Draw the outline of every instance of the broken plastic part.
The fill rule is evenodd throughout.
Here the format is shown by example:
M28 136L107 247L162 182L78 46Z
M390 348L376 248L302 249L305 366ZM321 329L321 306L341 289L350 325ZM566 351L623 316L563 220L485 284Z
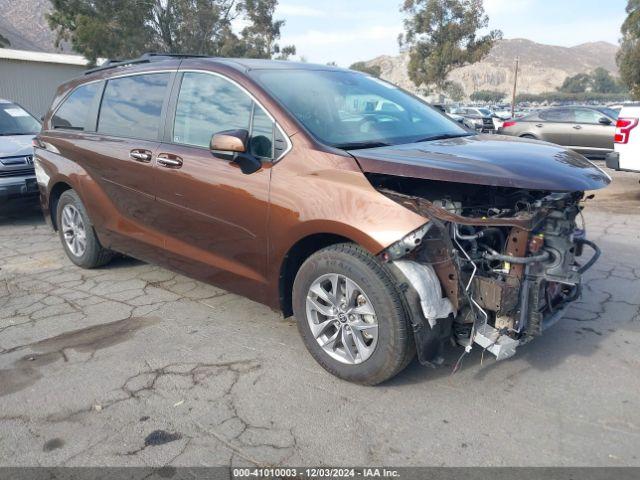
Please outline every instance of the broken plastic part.
M441 284L432 266L412 261L404 260L397 260L394 263L407 279L419 295L422 312L432 328L436 325L437 319L448 317L453 311L453 307L448 298L443 297Z
M404 257L420 245L424 236L426 235L433 225L430 221L416 230L410 233L397 242L388 247L383 254L382 257L384 261L392 261Z

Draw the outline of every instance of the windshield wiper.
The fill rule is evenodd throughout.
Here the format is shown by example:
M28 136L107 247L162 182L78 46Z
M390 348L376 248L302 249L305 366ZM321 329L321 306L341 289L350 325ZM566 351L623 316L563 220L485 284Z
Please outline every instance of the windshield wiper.
M0 132L0 136L6 136L25 135L37 135L37 131L36 133L26 132Z
M391 144L383 142L377 142L374 141L370 142L356 142L333 145L337 148L345 150L352 150L370 148L374 148L381 147L390 146Z
M443 134L427 137L417 140L415 140L415 143L420 142L439 140L464 137L475 135L477 134L473 133L462 133L460 134Z

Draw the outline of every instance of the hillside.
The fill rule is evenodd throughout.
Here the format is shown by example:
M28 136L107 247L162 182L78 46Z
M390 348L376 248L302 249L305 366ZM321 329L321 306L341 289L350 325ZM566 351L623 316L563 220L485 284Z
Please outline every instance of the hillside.
M53 46L55 35L50 30L44 15L51 10L51 2L47 0L0 0L0 33L9 40L11 44L9 48L51 52L62 51L69 52L70 48L65 45L57 49Z
M519 82L519 92L538 93L553 90L560 86L567 76L589 72L600 66L617 75L618 71L615 62L615 57L618 47L606 42L597 42L587 43L572 47L564 47L540 44L527 39L505 39L497 42L487 57L481 62L454 70L448 79L461 83L468 95L477 90L497 90L507 93L511 91L513 79L514 61L516 57L520 57ZM406 52L398 56L381 56L367 62L368 65L379 65L382 70L382 77L410 90L416 90L407 73L408 56Z

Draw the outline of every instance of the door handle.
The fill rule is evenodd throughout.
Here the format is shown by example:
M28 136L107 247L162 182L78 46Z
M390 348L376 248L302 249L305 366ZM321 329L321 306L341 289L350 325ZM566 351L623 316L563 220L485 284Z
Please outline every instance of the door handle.
M582 127L579 125L575 125L571 128L578 130L580 130Z
M129 156L133 159L140 162L147 163L151 161L152 155L149 151L141 149L135 149L130 151Z
M534 126L541 128L542 126L543 128L543 124L539 123Z
M176 169L181 167L183 164L182 158L176 155L164 153L158 155L156 160L159 165L168 168L172 168Z

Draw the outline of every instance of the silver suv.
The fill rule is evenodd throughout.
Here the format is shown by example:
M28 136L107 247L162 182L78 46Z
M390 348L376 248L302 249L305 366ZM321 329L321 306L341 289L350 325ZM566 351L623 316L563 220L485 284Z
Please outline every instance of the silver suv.
M0 202L10 198L34 194L38 192L32 156L33 152L32 139L40 131L41 125L33 116L20 106L12 102L0 99Z

